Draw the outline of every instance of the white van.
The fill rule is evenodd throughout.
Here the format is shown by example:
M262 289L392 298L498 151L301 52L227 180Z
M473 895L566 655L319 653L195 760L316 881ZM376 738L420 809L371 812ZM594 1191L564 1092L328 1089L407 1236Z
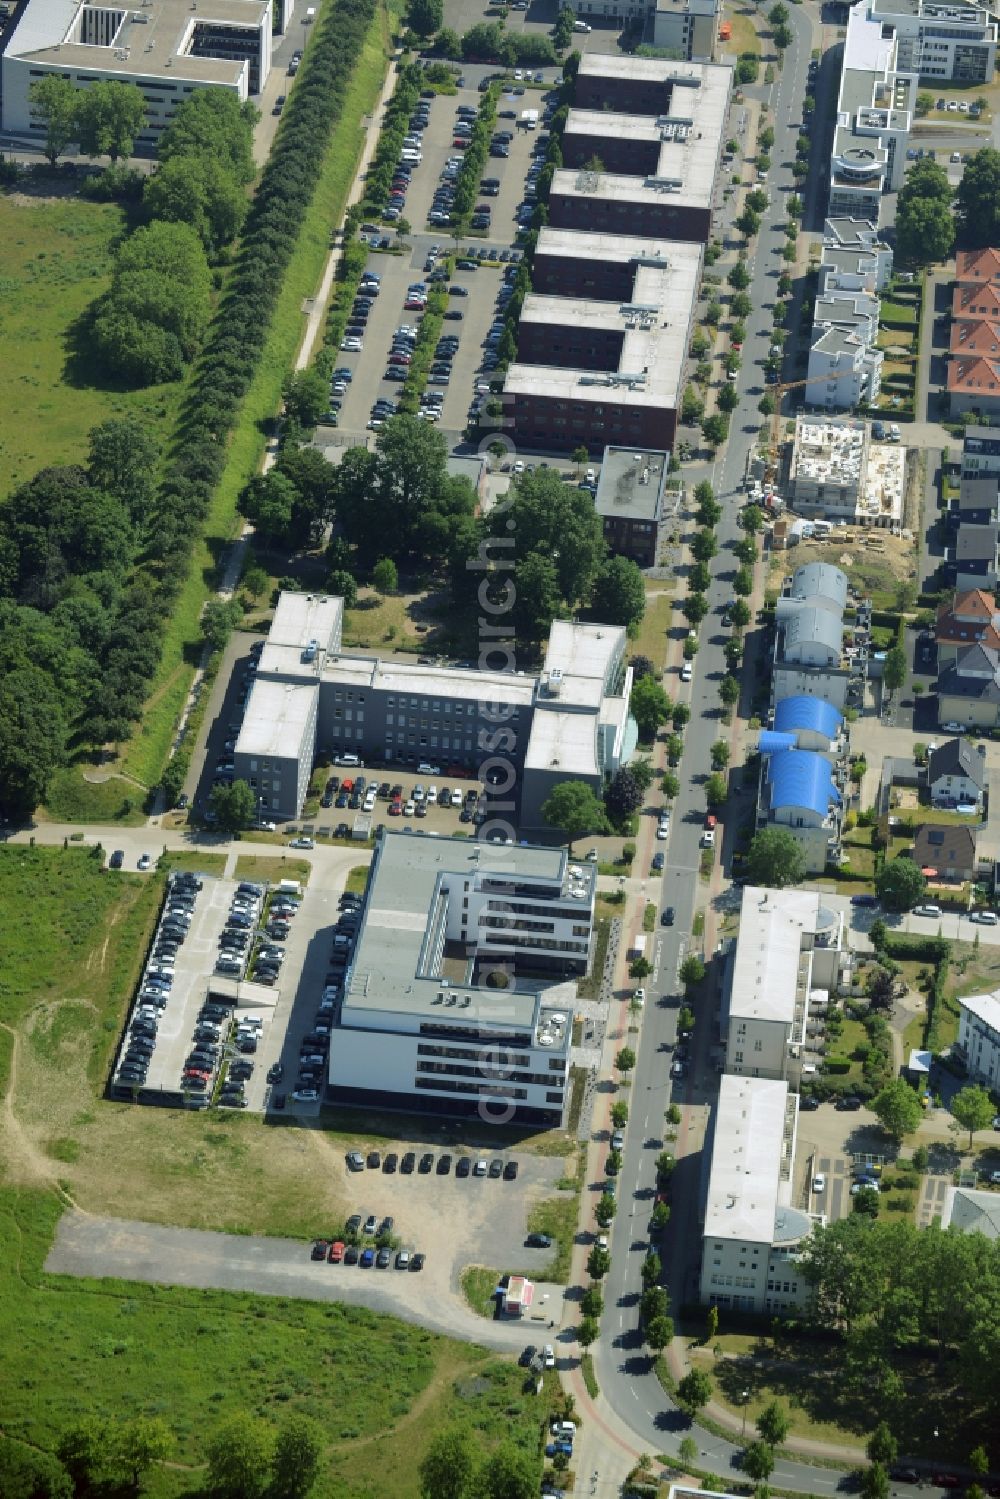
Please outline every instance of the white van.
M989 910L977 910L971 912L969 918L971 922L981 925L996 926L1000 921L996 912Z
M590 33L592 29L588 23L578 20L573 24L573 31L579 33Z
M316 15L316 7L307 7L303 19L303 24L308 24L314 22Z

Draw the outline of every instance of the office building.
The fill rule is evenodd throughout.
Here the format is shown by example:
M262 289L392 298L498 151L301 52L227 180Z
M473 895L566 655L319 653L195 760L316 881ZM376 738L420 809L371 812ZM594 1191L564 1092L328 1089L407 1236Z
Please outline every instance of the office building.
M40 144L46 131L42 122L31 117L30 84L50 74L66 77L81 89L102 80L137 84L146 101L147 123L136 139L139 148L153 149L181 103L199 88L218 88L230 91L242 102L261 94L270 69L272 27L271 8L267 0L202 0L198 6L187 0L142 0L135 6L110 7L73 0L27 0L7 43L0 65L2 80L0 123L5 133Z
M901 71L917 74L924 83L953 82L971 86L992 82L996 60L997 22L988 7L963 0L871 0L870 13L874 20L893 32L897 47L897 65Z
M814 1225L809 1215L791 1205L797 1125L797 1098L784 1080L723 1075L713 1115L709 1145L710 1167L703 1228L700 1297L703 1304L752 1313L785 1313L804 1306L811 1291L798 1266L798 1256Z
M994 1091L1000 1088L1000 989L990 993L958 998L959 1018L958 1038L955 1046L959 1059L965 1063L969 1080Z
M653 16L653 44L659 51L671 53L679 59L695 61L711 61L715 59L721 7L718 0L656 0Z
M798 1087L804 1065L814 1073L817 1059L808 1055L809 1020L818 1013L825 1014L831 995L850 985L851 958L844 945L845 925L843 913L825 905L818 891L772 890L749 886L742 890L739 934L726 962L722 1023L726 1047L726 1074L785 1080Z
M364 896L357 942L347 970L329 1061L329 1101L346 1105L479 1117L483 1122L562 1126L568 1101L575 976L585 973L589 961L595 893L594 869L571 861L564 850L384 833L377 841Z
M612 243L614 237L544 229L538 241L546 240L535 285L546 288L525 298L518 329L518 360L509 368L503 385L507 420L519 444L570 451L583 444L596 453L608 445L670 451L674 439L697 300L702 254L700 245L629 240ZM576 278L595 282L590 296L550 295L548 289L554 279L549 252L559 261L572 260Z
M284 820L299 816L315 756L356 755L362 763L415 767L425 763L439 763L443 774L467 775L497 764L517 775L522 829L543 826L540 809L554 783L567 778L585 779L597 793L634 751L638 734L627 710L632 678L625 659L626 631L618 627L555 621L540 676L505 670L450 668L410 660L343 653L340 649L343 601L337 597L282 593L262 654L234 751L235 778L247 780L257 795L259 815Z
M634 560L642 569L654 566L658 557L660 525L665 519L666 482L669 469L669 455L663 451L650 452L609 446L604 451L594 506L602 520L605 539L612 553Z
M696 66L687 68L670 59L640 57L635 54L586 52L582 55L575 83L574 100L576 107L587 110L607 110L614 113L666 116L673 111L691 113L681 103L682 96L701 87L702 69Z

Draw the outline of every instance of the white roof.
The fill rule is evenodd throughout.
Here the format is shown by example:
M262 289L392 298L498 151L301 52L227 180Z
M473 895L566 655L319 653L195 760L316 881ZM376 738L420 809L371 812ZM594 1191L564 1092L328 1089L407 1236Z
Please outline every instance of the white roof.
M603 684L616 657L624 648L626 633L623 627L585 624L557 620L552 623L545 659L544 670L550 673L555 670L561 670L567 676L599 678Z
M969 1013L979 1019L993 1031L1000 1034L1000 990L996 990L991 993L964 997L958 1000L959 1006L969 1011Z
M600 773L596 745L596 732L597 720L594 714L575 711L554 711L550 709L534 715L524 761L525 768L556 773L568 778L575 776L595 776Z
M586 76L622 78L648 82L673 81L685 86L699 86L709 72L731 73L731 65L686 63L658 58L648 58L625 54L606 54L588 51L580 58L579 76Z
M289 759L301 757L308 735L308 730L317 710L318 683L292 683L264 680L254 684L236 745L236 754L254 756L272 756Z
M340 638L343 613L343 599L335 595L311 594L284 591L280 595L268 636L268 643L304 649L310 641L316 641L319 649L324 651L335 648Z
M780 891L747 886L743 891L739 933L736 945L729 1010L731 1021L741 1018L791 1024L794 1017L796 991L803 938L816 932L820 900L819 892L791 890Z
M953 1227L962 1232L977 1232L994 1242L1000 1240L1000 1194L992 1191L949 1186L946 1191L942 1220L943 1228Z
M607 232L591 232L545 225L540 231L534 257L550 255L562 258L577 258L587 261L605 260L616 263L627 263L633 260L641 260L648 263L659 258L666 266L680 254L696 253L700 258L701 248L665 238L646 238L639 236L618 235ZM577 173L566 174L574 179Z
M718 1099L704 1229L704 1237L771 1244L774 1238L784 1146L787 1087L785 1081L728 1075L722 1077Z

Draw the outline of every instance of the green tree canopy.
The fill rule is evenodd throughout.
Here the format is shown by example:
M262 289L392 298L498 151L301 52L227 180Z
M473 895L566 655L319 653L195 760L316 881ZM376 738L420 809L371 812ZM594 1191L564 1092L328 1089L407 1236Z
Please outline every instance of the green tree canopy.
M271 1464L274 1452L274 1439L270 1428L261 1420L243 1414L231 1417L216 1429L207 1444L207 1490L218 1499L261 1499L268 1487Z
M411 28L421 37L427 37L440 29L443 21L443 0L410 0L407 10L407 20Z
M893 911L908 911L920 899L926 888L926 879L920 868L911 858L898 856L885 862L877 872L875 878L876 892L885 909Z
M53 73L33 81L29 90L31 117L43 123L46 131L44 153L50 164L54 167L59 157L78 136L77 110L79 90L68 78Z
M765 1482L769 1477L774 1467L774 1456L773 1451L769 1444L761 1440L756 1440L748 1445L742 1455L741 1462L743 1469L754 1482Z
M119 157L131 155L135 139L145 122L146 103L138 85L114 80L92 82L79 91L77 111L77 134L81 151L89 157L108 155L114 164Z
M925 159L916 163L907 173L897 198L896 229L897 252L902 259L913 264L926 264L948 258L954 243L955 223L952 208L952 190L945 170L935 162Z
M787 1411L780 1401L772 1400L760 1413L756 1421L756 1430L763 1441L772 1448L782 1445L786 1439L790 1428L790 1419Z
M692 1369L678 1384L676 1390L676 1399L678 1406L692 1419L702 1407L707 1404L712 1394L712 1383L708 1374L698 1369Z
M916 1130L923 1116L920 1102L913 1088L903 1078L895 1078L884 1086L872 1101L872 1108L883 1127L893 1140L899 1143L908 1135Z
M872 1432L866 1445L866 1454L871 1463L879 1463L887 1467L894 1463L898 1454L898 1442L887 1422L883 1420L878 1423Z
M245 186L252 182L256 174L253 152L253 128L260 114L250 101L241 103L234 92L211 89L198 89L181 103L159 142L157 152L161 166L176 156L216 159L223 163L237 182Z
M969 1130L969 1149L971 1150L974 1133L989 1127L996 1112L989 1093L985 1088L977 1085L967 1085L958 1091L951 1100L951 1112L955 1121L964 1129Z
M376 562L372 570L372 578L373 584L377 591L383 595L397 593L399 584L398 571L395 563L390 557L384 557Z
M974 152L964 166L956 195L956 211L962 243L971 247L1000 245L1000 152L991 146Z
M223 831L236 832L249 828L255 820L257 809L257 800L253 790L245 780L237 780L229 785L221 784L213 787L209 799L209 806L216 817L218 825Z
M793 835L784 828L773 826L762 829L753 837L748 855L747 872L750 883L779 889L796 885L802 880L805 872L805 863L800 845Z
M313 1420L301 1414L291 1414L283 1419L277 1433L272 1464L272 1475L268 1499L307 1499L319 1475L324 1441L324 1430Z
M7 1499L72 1499L74 1486L67 1471L57 1458L22 1444L7 1436L0 1436L0 1493Z
M659 681L654 676L646 676L637 681L633 680L629 703L629 711L635 720L641 738L645 741L654 737L658 728L665 723L670 713L671 705L666 693Z
M143 196L147 212L154 218L189 224L194 228L209 251L217 251L234 239L243 224L249 201L243 186L226 164L215 156L175 154L161 164L159 169L146 183Z
M264 546L282 546L291 539L292 519L299 494L292 480L277 468L272 468L265 473L254 475L238 496L237 509L254 527Z
M603 623L631 628L640 622L645 611L645 587L642 573L634 561L618 555L609 557L601 564L594 581L590 610L595 620Z
M468 1428L456 1425L439 1430L433 1437L419 1465L421 1492L423 1499L471 1499L471 1487L476 1465L476 1452Z
M554 787L541 809L543 819L548 826L564 831L567 835L570 845L578 838L588 833L602 833L607 831L608 824L603 805L590 786L581 781L563 781Z

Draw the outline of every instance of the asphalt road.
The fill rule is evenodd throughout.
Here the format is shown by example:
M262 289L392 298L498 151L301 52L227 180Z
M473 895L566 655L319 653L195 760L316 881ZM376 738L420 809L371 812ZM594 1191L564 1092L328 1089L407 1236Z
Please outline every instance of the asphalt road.
M676 1038L678 974L694 916L700 837L706 807L702 786L710 759L710 746L720 733L718 683L724 672L724 633L719 622L735 567L731 547L739 535L736 517L747 457L760 420L756 407L763 386L760 362L768 350L776 282L782 266L777 226L785 219L784 202L793 185L790 174L812 40L808 15L792 6L789 19L795 39L769 99L776 136L769 190L771 199L752 260L751 312L738 386L742 404L734 415L729 440L712 476L724 513L717 529L719 548L708 596L712 610L702 629L690 698L691 712L680 770L681 790L674 806L667 861L657 904L676 908L676 926L656 929L654 965L633 1082L617 1217L611 1235L612 1265L606 1281L602 1335L593 1347L597 1383L615 1411L649 1450L676 1457L683 1436L693 1433L699 1444L699 1465L723 1475L737 1472L740 1447L688 1422L664 1394L642 1341L638 1320L642 1260L649 1241L648 1222L655 1195L655 1161L663 1142L664 1112L673 1097L669 1075L669 1048ZM704 1151L683 1157L675 1173L665 1270L676 1304L694 1292L700 1247L700 1207L707 1162ZM711 1013L704 1013L697 1029L689 1077L677 1084L677 1096L692 1112L688 1126L698 1131L717 1092L717 1074L710 1056ZM770 1480L776 1487L813 1494L831 1494L845 1485L845 1474L779 1459ZM673 675L665 684L671 698L686 693Z

